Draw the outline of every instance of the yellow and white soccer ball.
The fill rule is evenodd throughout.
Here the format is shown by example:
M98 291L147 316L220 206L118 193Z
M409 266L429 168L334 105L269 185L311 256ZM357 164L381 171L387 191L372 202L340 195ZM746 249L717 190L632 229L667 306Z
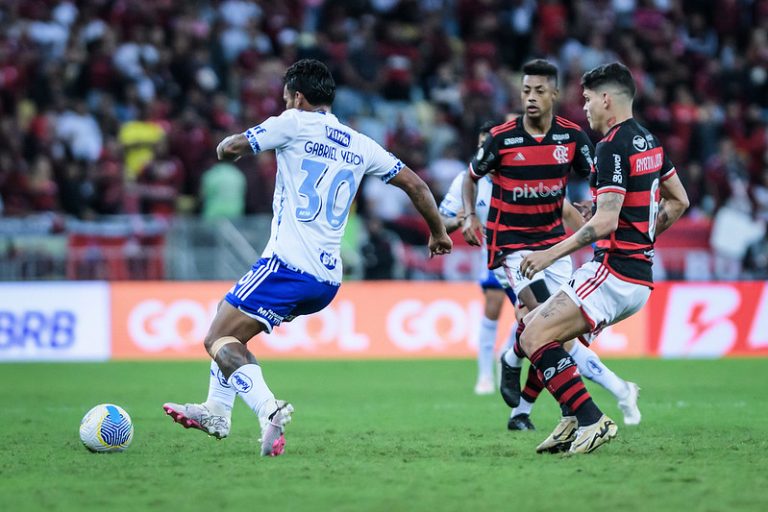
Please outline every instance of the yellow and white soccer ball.
M123 451L129 447L133 439L134 431L132 420L125 410L115 404L99 404L87 412L80 423L80 437L86 448L93 452L118 452Z

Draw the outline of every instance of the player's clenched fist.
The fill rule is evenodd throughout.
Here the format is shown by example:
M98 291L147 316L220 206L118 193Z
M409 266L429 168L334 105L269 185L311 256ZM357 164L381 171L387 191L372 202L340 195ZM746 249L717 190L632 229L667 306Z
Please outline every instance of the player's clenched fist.
M430 257L437 255L441 255L450 253L452 249L452 242L450 238L446 232L444 232L438 236L430 235L428 246L430 251Z

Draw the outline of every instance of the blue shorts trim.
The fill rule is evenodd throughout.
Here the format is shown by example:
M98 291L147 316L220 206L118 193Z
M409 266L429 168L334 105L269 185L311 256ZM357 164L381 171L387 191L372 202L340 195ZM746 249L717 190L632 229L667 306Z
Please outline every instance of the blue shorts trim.
M485 270L485 275L479 280L479 284L482 289L503 289L502 285L499 282L492 271L488 269Z
M339 285L319 280L315 276L294 268L290 268L278 258L274 256L260 259L226 294L225 299L229 304L264 324L268 332L285 321L289 321L297 316L310 314L322 310L332 301L339 289Z
M490 269L486 269L486 273L483 279L480 279L479 282L480 287L484 290L494 289L503 290L506 294L513 305L516 304L516 296L512 288L505 288L500 284L498 280Z

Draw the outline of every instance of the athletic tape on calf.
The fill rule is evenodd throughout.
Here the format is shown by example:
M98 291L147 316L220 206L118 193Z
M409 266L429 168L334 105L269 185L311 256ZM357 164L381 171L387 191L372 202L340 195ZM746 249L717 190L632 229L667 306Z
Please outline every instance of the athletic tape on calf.
M230 336L226 336L216 340L212 345L210 351L211 357L215 360L218 353L225 345L233 343L241 343L237 338Z

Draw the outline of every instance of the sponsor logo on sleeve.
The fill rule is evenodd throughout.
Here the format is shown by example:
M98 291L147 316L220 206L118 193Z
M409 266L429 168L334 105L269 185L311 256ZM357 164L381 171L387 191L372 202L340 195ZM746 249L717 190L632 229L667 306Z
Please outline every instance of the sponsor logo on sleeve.
M660 171L663 165L664 157L663 148L659 147L630 156L630 171L633 176L647 174Z
M613 183L621 184L623 181L622 170L621 155L613 153L614 167L612 179Z
M633 147L638 151L644 151L648 149L648 141L644 137L640 135L633 136Z

